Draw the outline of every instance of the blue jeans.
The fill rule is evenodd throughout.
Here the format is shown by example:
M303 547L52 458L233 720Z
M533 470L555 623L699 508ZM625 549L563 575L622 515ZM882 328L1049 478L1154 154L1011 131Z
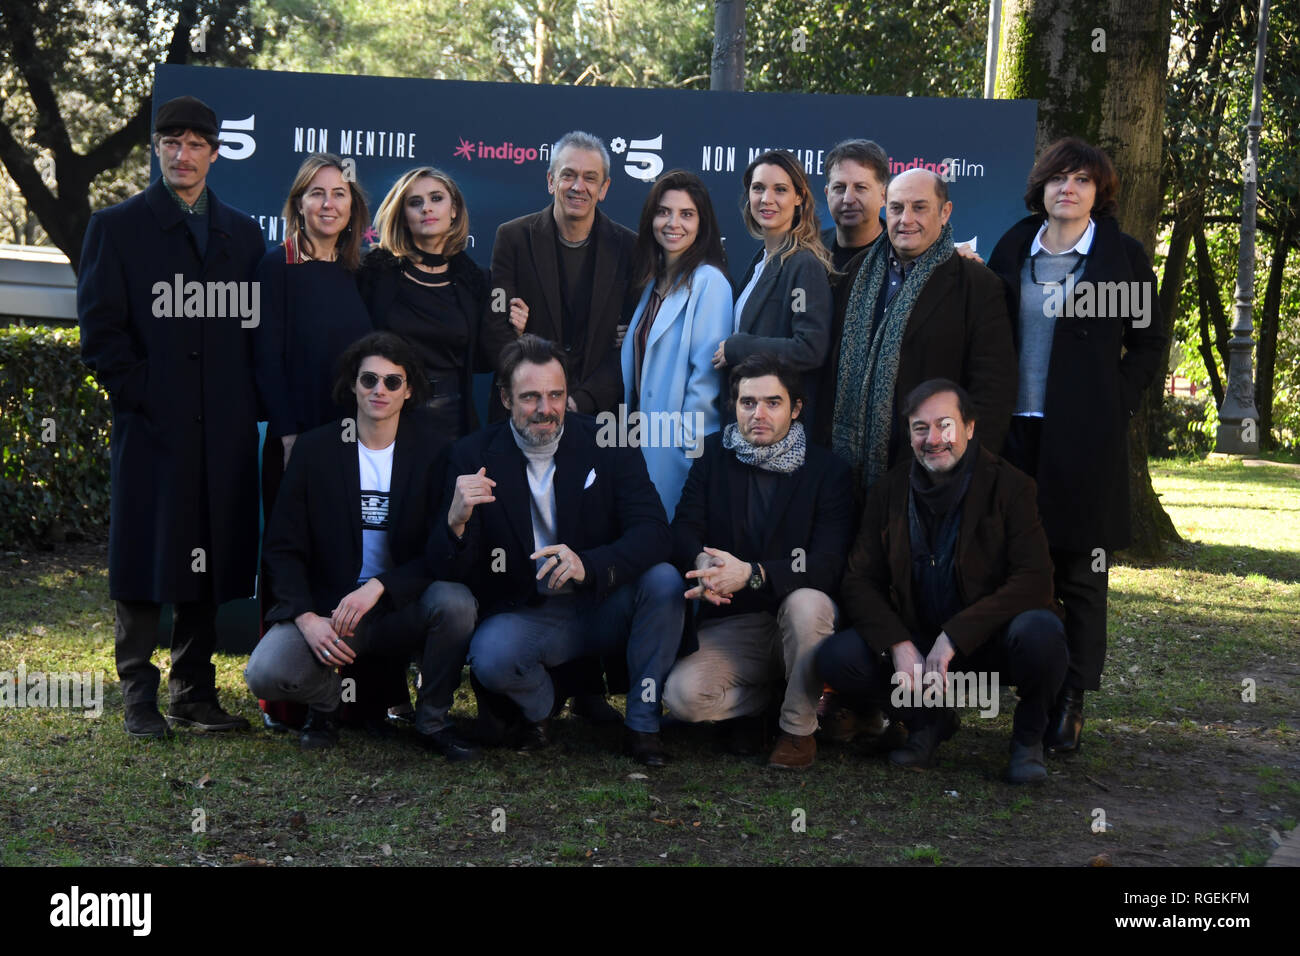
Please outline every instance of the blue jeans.
M590 591L548 598L541 605L496 614L481 622L468 648L471 669L485 689L508 697L519 706L526 720L534 723L549 717L554 703L554 688L546 669L577 658L615 653L625 648L630 685L626 708L625 726L634 731L652 733L659 731L662 687L679 649L684 621L686 583L681 573L667 562L650 567L636 582L618 588L599 602Z

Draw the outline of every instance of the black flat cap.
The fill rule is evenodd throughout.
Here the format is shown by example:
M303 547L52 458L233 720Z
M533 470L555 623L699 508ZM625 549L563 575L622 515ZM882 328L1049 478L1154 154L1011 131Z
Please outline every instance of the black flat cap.
M206 104L193 96L181 96L168 101L161 106L155 119L154 130L159 131L174 129L189 129L201 134L217 136L219 131L215 112Z

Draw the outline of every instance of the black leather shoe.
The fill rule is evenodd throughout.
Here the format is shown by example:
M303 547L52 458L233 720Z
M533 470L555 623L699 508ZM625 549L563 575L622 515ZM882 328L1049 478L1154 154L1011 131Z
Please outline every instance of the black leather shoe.
M125 711L125 727L128 734L137 739L160 739L173 736L168 722L160 713L155 702L149 701L144 703L129 705Z
M167 719L170 726L175 727L179 725L206 732L247 731L251 729L249 722L243 717L230 714L223 710L215 699L181 703L170 703Z
M337 745L339 738L339 717L338 710L330 712L319 711L313 708L308 710L308 715L300 736L300 747L308 750L329 748Z
M609 704L604 695L596 693L574 695L570 709L574 715L594 724L602 724L621 723L624 718L618 711Z
M1076 753L1081 746L1081 732L1084 724L1083 707L1084 690L1066 687L1058 698L1054 714L1044 741L1048 753L1056 755L1066 755Z
M623 752L643 765L650 767L664 767L668 761L668 756L664 750L661 738L659 733L636 732L625 728L623 740Z
M1044 749L1041 743L1030 746L1011 740L1010 758L1005 776L1006 782L1018 785L1040 783L1047 779L1048 772L1044 762Z
M289 725L274 718L265 711L261 711L261 717L262 723L265 729L279 733L287 732L292 729Z
M953 736L959 727L959 720L954 710L944 710L938 719L909 732L907 742L901 747L890 752L889 759L892 764L906 769L923 770L932 766L939 745Z
M473 760L480 755L480 751L471 743L459 736L454 727L448 726L432 734L420 734L420 742L430 752L442 755L450 762L461 762Z
M727 753L743 757L754 756L765 750L763 720L762 716L753 715L733 718L726 722L726 735L724 747Z
M386 719L392 726L400 728L414 728L416 723L414 710L399 710L395 711L391 709L387 713Z
M515 749L523 751L535 751L544 749L550 746L552 742L551 733L551 721L549 717L534 723L525 723L520 729Z

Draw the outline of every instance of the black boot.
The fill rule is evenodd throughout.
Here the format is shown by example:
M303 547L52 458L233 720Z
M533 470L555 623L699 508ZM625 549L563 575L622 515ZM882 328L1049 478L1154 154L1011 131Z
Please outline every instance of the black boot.
M1076 753L1081 746L1081 732L1084 724L1083 707L1084 691L1066 686L1057 701L1044 743L1049 754L1064 755Z
M959 719L954 709L945 709L937 717L910 731L905 745L889 753L889 759L892 764L908 769L923 770L932 766L939 745L953 736L959 727Z
M339 714L338 709L328 712L310 708L300 736L300 745L302 749L325 749L337 745L339 738Z
M1013 739L1010 748L1010 757L1005 776L1006 782L1019 785L1024 784L1039 783L1047 779L1048 773L1043 760L1044 751L1041 743L1031 746L1020 743Z
M516 733L522 717L517 706L507 697L487 690L471 671L471 684L476 700L477 716L469 735L482 746L491 747L505 746Z

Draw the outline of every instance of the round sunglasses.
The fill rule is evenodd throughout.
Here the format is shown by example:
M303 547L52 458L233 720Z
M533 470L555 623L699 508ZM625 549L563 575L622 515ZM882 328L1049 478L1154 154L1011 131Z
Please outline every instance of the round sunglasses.
M381 376L371 371L363 371L358 376L358 383L367 390L372 389L380 382ZM405 378L397 374L388 374L381 378L387 391L394 392L401 388L405 382Z

